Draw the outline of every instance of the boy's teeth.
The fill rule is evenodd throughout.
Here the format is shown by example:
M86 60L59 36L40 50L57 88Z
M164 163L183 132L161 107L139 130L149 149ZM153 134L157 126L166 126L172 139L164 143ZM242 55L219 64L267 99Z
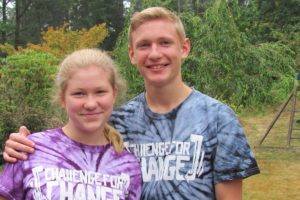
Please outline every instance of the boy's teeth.
M161 68L161 66L152 66L151 68L157 69Z

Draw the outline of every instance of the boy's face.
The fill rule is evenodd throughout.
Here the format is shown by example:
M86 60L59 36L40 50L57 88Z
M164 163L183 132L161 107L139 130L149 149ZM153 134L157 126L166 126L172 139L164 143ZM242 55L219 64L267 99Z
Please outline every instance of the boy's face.
M139 71L143 77L146 85L159 86L165 86L182 80L181 73L181 61L188 56L190 49L190 43L188 39L185 39L184 42L181 41L173 23L167 20L161 19L147 21L141 25L135 30L132 33L132 42L128 49L130 58L132 64L136 65Z

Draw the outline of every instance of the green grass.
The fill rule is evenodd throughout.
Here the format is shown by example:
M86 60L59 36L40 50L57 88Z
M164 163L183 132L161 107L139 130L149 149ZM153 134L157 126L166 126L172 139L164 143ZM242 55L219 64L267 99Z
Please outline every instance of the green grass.
M262 114L254 116L247 115L245 116L241 115L240 119L245 129L247 137L257 159L261 172L260 174L248 178L244 180L243 195L243 200L283 200L300 199L299 195L300 187L299 181L300 177L300 139L291 141L291 148L287 148L287 136L289 124L289 119L290 115L289 111L290 107L287 107L275 124L265 139L261 146L258 145L266 130L276 114L276 110L273 110L262 115ZM299 137L300 133L299 130L294 130L291 135ZM295 126L300 126L300 124L295 124ZM296 120L299 116L295 116Z

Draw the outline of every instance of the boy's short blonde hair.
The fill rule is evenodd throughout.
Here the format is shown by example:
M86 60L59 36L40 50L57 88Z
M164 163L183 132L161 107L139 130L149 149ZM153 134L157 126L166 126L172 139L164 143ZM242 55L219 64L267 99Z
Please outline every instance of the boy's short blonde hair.
M138 27L144 23L152 20L161 19L167 20L173 23L175 27L178 34L179 38L183 44L186 37L185 30L181 20L180 19L176 14L169 10L165 8L161 7L151 7L146 9L145 9L140 12L137 12L131 17L130 24L128 32L128 40L130 47L132 44L132 34Z

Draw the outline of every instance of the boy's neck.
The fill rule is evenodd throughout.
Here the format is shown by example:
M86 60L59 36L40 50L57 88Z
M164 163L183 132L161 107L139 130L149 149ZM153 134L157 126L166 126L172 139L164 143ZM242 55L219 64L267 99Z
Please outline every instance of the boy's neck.
M180 84L166 86L164 87L146 87L146 91L145 96L147 103L151 111L158 113L166 113L170 111L176 107L181 103L189 96L192 91L192 89L183 82L178 83Z

